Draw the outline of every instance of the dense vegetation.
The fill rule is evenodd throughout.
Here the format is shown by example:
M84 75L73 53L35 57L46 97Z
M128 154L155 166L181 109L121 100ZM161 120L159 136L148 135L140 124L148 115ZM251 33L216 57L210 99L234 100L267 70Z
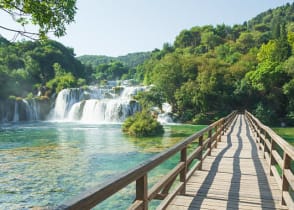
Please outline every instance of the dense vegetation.
M79 61L75 59L73 49L67 48L55 41L47 41L44 43L28 41L24 42L11 43L2 37L0 37L0 98L5 99L11 96L16 96L25 97L29 95L36 94L38 90L43 90L43 95L50 94L50 90L52 92L58 91L64 88L82 85L86 83L87 70Z
M136 75L136 67L144 62L145 60L150 58L150 52L141 52L137 53L131 53L124 56L113 57L105 56L86 55L76 58L81 61L85 65L93 69L92 77L101 84L106 80L118 80L135 79L136 81L140 81L140 78L135 77Z
M196 26L188 30L183 30L176 38L173 44L164 44L162 50L156 49L151 53L137 53L118 58L111 58L100 56L86 56L75 59L73 50L55 41L48 41L36 42L28 41L12 43L0 36L0 98L5 99L11 96L32 96L38 88L46 96L59 91L63 88L79 86L87 84L102 84L105 80L124 79L134 79L148 85L153 83L154 87L149 93L140 94L137 98L146 110L155 105L159 106L163 101L171 104L175 113L179 120L197 123L215 119L229 112L233 109L249 109L266 124L284 122L290 125L294 123L294 3L269 10L240 25L229 26L224 24L213 26Z
M98 66L101 64L108 64L112 62L119 62L126 66L126 67L133 68L137 67L138 65L143 63L146 59L150 58L150 52L140 52L136 53L130 53L126 55L122 56L115 57L94 55L85 55L77 57L77 59L81 61L83 64L94 67Z
M240 25L229 26L225 25L194 27L189 30L183 30L176 38L173 44L164 44L163 49L153 51L149 60L145 61L143 65L137 68L137 77L143 80L145 84L154 84L156 88L153 92L160 96L162 101L166 101L172 104L174 110L182 121L201 122L205 119L211 119L229 112L234 109L248 109L253 112L265 123L276 123L285 122L289 124L294 124L294 3L264 12L251 20ZM150 94L145 98L151 98Z
M0 36L0 99L6 99L13 96L20 97L31 97L41 90L43 96L48 96L65 88L82 86L86 84L99 84L105 80L128 79L132 79L136 68L129 67L118 61L113 61L102 63L96 66L83 65L79 60L75 58L73 49L65 47L60 43L51 40L39 42L27 41L13 43ZM129 60L130 63L136 57L132 56ZM138 53L138 55L145 54L143 53Z
M146 111L142 111L142 112L137 113L130 117L126 119L124 123L122 128L123 132L124 132L132 136L142 137L163 135L164 131L163 126L155 119L151 116L151 114Z

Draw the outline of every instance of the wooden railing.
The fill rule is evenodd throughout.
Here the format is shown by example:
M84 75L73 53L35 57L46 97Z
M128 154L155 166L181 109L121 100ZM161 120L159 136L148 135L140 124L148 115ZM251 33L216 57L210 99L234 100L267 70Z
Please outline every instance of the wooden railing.
M163 200L158 207L158 209L164 209L175 196L177 194L185 194L186 182L191 176L195 170L202 168L202 162L211 152L212 148L217 147L217 143L221 140L221 136L231 123L236 116L236 112L233 112L229 115L219 120L191 136L167 150L157 155L146 162L114 179L81 194L77 197L65 203L56 209L90 209L135 181L136 189L135 200L128 209L148 209L148 204L151 200L156 199ZM148 188L148 173L158 165L174 156L176 153L180 153L180 159L178 164L149 189ZM198 146L190 152L188 152L188 147L198 141ZM175 182L179 176L179 182Z
M282 205L286 205L290 209L294 209L294 204L292 199L294 187L294 181L293 168L291 169L291 163L293 167L294 155L294 147L288 143L282 138L276 134L273 130L263 124L249 112L245 111L245 114L250 126L254 132L256 137L256 141L259 145L259 149L263 151L264 158L266 159L269 165L270 175L275 177L276 180L281 191L281 197Z

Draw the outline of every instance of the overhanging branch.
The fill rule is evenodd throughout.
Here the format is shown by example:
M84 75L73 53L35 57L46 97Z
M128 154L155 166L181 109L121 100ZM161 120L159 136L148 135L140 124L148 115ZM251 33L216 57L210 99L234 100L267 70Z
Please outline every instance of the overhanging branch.
M0 25L0 29L2 29L12 32L16 33L12 40L15 41L18 35L20 35L24 37L26 37L33 40L37 40L39 39L34 37L34 36L38 36L39 38L40 34L39 33L29 32L28 32L24 30L18 30L5 27Z
M0 29L1 28L5 30L12 31L10 32L15 32L20 34L33 35L39 36L41 34L37 33L30 32L19 30L13 29L5 27L0 25Z

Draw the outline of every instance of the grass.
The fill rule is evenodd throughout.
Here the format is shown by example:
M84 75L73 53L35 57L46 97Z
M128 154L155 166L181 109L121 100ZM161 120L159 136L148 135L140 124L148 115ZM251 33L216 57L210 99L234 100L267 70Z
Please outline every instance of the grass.
M292 145L294 146L294 127L288 127L284 128L280 127L274 127L276 128L272 128L275 132L283 138Z

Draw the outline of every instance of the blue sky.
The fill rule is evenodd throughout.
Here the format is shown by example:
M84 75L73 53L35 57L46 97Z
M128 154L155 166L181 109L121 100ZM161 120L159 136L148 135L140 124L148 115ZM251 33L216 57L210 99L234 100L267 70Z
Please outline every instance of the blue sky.
M75 18L75 22L67 27L67 35L61 38L52 38L74 49L77 55L91 54L115 56L122 55L133 52L146 51L150 51L156 48L161 48L164 42L172 43L181 30L190 28L197 25L200 26L210 24L214 25L223 23L228 25L239 24L254 17L261 12L286 4L287 2L291 3L294 1L284 0L77 0L77 4L78 10ZM6 26L15 26L10 17L0 12L0 24ZM11 39L12 35L0 30L0 34L4 35L6 38Z

